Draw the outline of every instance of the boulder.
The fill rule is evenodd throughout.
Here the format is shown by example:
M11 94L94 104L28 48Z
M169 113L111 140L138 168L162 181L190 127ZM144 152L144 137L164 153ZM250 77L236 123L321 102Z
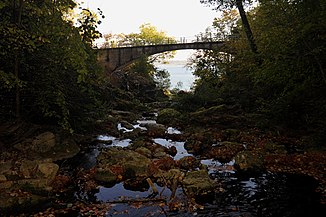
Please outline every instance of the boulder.
M180 112L176 110L171 108L166 108L168 109L164 109L160 111L159 112L157 118L157 122L162 124L169 125L174 125L178 123L181 117L181 113Z
M142 127L143 127L147 128L147 132L148 136L155 137L161 137L165 135L166 128L165 126L161 124L151 123L144 123L139 125Z
M108 183L112 183L116 182L117 178L117 176L108 168L105 169L101 168L97 168L96 170L95 177L94 175L95 180Z
M38 169L40 173L40 174L43 178L48 179L50 182L53 181L59 169L59 166L57 164L53 163L41 163L38 165Z
M51 132L45 132L41 134L40 134L37 136L35 138L32 142L32 150L38 152L38 153L42 153L50 151L56 144L56 139L55 135Z
M35 173L37 166L37 162L35 161L27 160L23 160L21 163L20 169L20 173L23 179L24 178L31 178Z
M236 154L245 149L243 145L239 143L225 141L220 143L216 146L212 147L206 154L208 158L212 158L216 159L222 163L227 163L231 161L236 155Z
M235 164L234 166L238 171L250 173L256 173L261 172L264 168L264 162L263 158L260 154L249 151L243 151L239 153L238 153L235 158Z
M175 168L177 165L175 161L170 157L168 156L163 158L157 159L153 159L149 167L149 174L155 176L159 176L161 175L163 171L168 171L171 169Z
M134 128L134 126L128 122L126 121L121 121L121 127L126 128L128 130L133 130Z
M200 165L201 165L199 160L198 160L193 156L186 156L182 158L177 162L177 163L180 168L180 169L189 170L194 170L200 167Z
M79 147L73 139L65 139L62 141L58 138L51 132L47 132L40 134L34 138L30 138L26 139L22 142L13 146L18 150L26 153L29 159L34 160L39 160L51 158L54 161L66 159L71 158L77 154L80 150Z
M214 192L214 190L216 186L213 180L210 179L208 174L206 170L200 170L196 171L192 171L187 173L185 177L182 181L181 183L182 183L183 188L188 196L194 196L205 195Z
M135 151L124 149L113 147L115 148L110 148L105 150L101 152L97 158L98 163L96 175L99 172L103 172L98 169L102 167L103 171L109 171L114 172L110 168L118 166L122 168L123 174L118 174L125 178L148 177L148 168L150 164L150 159L143 155Z

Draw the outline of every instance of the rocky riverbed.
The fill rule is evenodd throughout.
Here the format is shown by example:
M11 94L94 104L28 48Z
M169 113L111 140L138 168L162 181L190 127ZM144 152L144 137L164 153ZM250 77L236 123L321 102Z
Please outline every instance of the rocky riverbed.
M218 111L226 108L218 107L191 114L190 123L186 124L182 115L172 109L160 111L158 115L154 113L145 113L141 116L134 116L127 112L113 111L111 116L120 117L107 124L107 133L90 136L66 136L52 130L37 126L7 125L1 136L3 144L14 144L1 152L0 171L0 207L2 213L26 216L55 216L59 215L78 216L254 216L316 216L325 209L325 182L324 178L325 158L324 153L306 149L301 145L304 141L289 137L262 132L255 128L248 126L243 127L246 117L232 114L218 115ZM16 133L25 136L17 140ZM205 128L200 125L206 123Z

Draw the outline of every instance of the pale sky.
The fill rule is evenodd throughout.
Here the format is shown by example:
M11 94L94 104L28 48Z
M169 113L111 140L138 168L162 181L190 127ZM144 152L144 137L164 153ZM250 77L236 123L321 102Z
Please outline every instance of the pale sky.
M214 18L218 16L218 13L210 8L200 3L200 0L84 0L83 7L88 7L94 11L96 8L100 8L106 17L99 26L99 30L102 34L111 33L122 33L126 34L139 32L139 26L145 23L149 23L154 26L160 31L166 32L168 36L174 36L177 40L181 37L192 38L197 34L204 32L206 28L212 24ZM78 0L78 2L82 2L82 0Z

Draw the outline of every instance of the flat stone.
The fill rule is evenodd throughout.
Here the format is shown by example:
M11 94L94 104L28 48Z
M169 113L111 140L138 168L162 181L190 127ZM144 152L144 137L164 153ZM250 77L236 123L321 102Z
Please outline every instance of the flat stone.
M0 175L0 182L4 182L8 180L7 179L5 175Z
M42 173L43 177L44 178L45 178L51 181L54 179L59 169L59 166L57 164L51 163L42 163L38 165L38 170Z
M23 160L20 167L20 172L24 179L25 178L31 178L35 173L35 171L37 167L37 162L35 161L27 160Z
M43 153L48 151L56 145L56 141L55 136L52 132L46 132L37 136L32 142L32 147L36 152Z

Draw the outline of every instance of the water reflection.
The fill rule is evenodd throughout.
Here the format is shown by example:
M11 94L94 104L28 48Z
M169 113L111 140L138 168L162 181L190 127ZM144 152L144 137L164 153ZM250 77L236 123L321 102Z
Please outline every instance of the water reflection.
M204 198L197 198L197 202L205 204L205 209L196 211L195 216L211 216L224 217L235 216L258 217L294 217L301 216L314 217L322 216L319 212L325 212L325 206L319 204L318 196L314 190L316 189L316 183L312 178L285 174L264 173L256 176L244 176L237 173L234 167L235 160L233 160L225 164L213 159L202 159L201 163L206 166L208 172L211 178L220 184L222 190L216 191L215 193ZM130 199L145 198L151 194L151 190L149 187L141 189L134 189L124 183L119 183L113 186L101 186L89 198L95 197L97 201L103 202L116 201L124 199ZM145 214L151 216L167 216L157 204L147 204L141 207L134 208L128 204L116 204L112 210L108 211L107 216L144 216ZM131 143L130 139L121 140L112 136L101 135L96 138L100 141L101 145L90 150L90 152L84 154L83 162L85 167L90 168L96 164L96 158L99 153L100 148L105 148L114 146L127 147ZM177 153L174 159L178 160L186 156L191 156L184 147L184 142L177 142L162 138L153 138L154 142L168 148L172 146L176 147ZM156 120L139 120L133 128L141 128L141 125L152 124L156 124ZM163 188L155 184L158 189L164 198L169 198L172 192L166 188L163 192ZM168 216L194 216L194 213L168 213ZM179 134L183 133L176 129L168 127L166 133L171 134ZM118 128L124 132L130 132L118 125ZM178 188L179 195L183 194L181 188ZM127 209L128 213L124 213Z
M125 139L121 140L117 138L112 136L101 135L97 137L98 142L99 141L104 143L102 145L105 147L115 147L113 146L122 147L128 147L130 145L131 139Z
M184 147L185 142L178 142L161 138L157 138L153 139L154 142L163 146L169 148L173 146L176 147L177 153L174 157L174 160L178 160L186 156L192 156L192 154L189 154L185 148Z

